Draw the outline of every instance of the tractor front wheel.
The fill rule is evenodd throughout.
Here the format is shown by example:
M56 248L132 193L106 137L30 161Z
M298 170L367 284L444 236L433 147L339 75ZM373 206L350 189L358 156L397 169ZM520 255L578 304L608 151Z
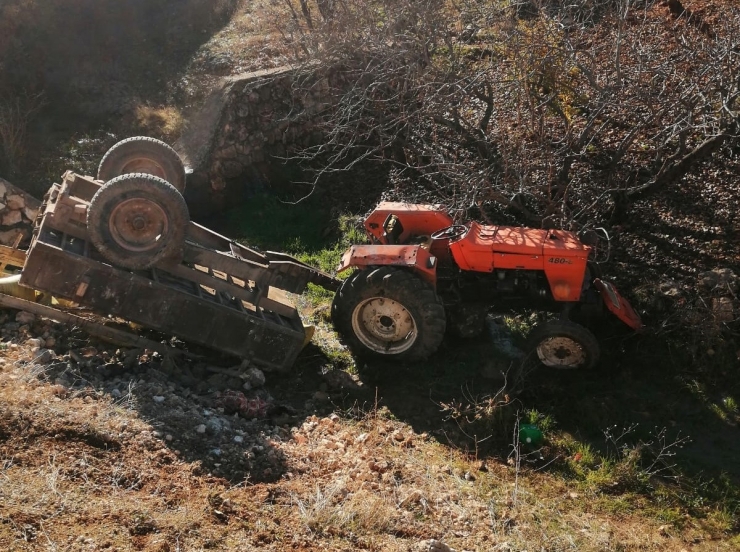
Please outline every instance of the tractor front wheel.
M585 327L567 320L553 320L535 327L528 338L528 349L531 355L546 367L560 369L590 369L597 363L600 355L600 349L596 337Z
M392 267L380 267L355 272L344 283L335 296L332 307L332 317L335 327L356 353L374 357L400 359L413 361L426 359L437 350L444 336L446 324L444 306L431 286L416 275L408 271Z

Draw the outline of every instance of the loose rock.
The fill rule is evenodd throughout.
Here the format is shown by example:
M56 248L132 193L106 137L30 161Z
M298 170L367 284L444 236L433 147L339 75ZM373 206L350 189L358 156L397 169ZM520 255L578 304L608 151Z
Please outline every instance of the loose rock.
M13 226L22 222L22 215L20 211L12 210L5 213L2 217L2 224L5 226Z
M247 390L264 386L266 380L263 372L259 369L254 367L247 370L244 375L245 381L243 386L245 390Z
M34 360L37 364L45 365L50 363L54 357L52 351L45 349L41 349L38 353Z
M16 322L23 325L27 324L31 324L36 321L36 316L33 314L25 311L21 311L16 314Z
M6 196L5 201L7 208L14 210L18 210L22 209L26 206L26 202L24 197L20 195L15 194Z
M442 541L432 540L423 541L420 543L419 550L422 552L457 552Z

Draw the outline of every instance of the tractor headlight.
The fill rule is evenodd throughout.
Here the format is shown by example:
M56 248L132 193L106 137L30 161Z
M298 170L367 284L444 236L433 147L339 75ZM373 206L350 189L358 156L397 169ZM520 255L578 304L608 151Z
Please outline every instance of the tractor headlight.
M552 286L552 291L554 299L559 300L567 300L570 296L571 292L571 288L570 284L566 281L556 281Z

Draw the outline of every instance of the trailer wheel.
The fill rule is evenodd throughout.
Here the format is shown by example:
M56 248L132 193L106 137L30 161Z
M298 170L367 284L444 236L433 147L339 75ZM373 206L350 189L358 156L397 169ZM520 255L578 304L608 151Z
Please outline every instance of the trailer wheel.
M87 229L90 240L104 257L113 264L128 269L146 269L160 262L176 259L182 252L189 215L184 198L170 183L153 175L133 173L120 176L111 180L99 189L93 197L87 213Z
M528 340L528 349L532 357L539 360L541 364L549 368L564 369L591 369L597 362L600 355L600 349L596 337L586 328L573 322L565 320L553 320L535 327L530 334Z
M183 162L175 150L165 143L150 137L133 137L119 142L109 149L101 161L98 170L97 179L106 182L123 174L136 173L144 173L153 175L163 179L170 183L181 193L185 187L186 174Z
M382 358L400 359L413 361L426 359L437 350L444 336L446 324L444 306L431 286L411 272L388 266L357 271L348 278L337 292L332 305L332 318L336 328L347 340L350 347L358 354Z

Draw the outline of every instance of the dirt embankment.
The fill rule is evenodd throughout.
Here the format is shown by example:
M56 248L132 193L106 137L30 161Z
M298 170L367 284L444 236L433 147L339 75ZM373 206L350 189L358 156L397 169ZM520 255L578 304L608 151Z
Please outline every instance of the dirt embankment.
M374 393L359 391L357 380L318 375L311 350L290 377L268 377L266 390L260 377L235 380L204 365L175 364L155 354L111 349L67 328L22 313L1 318L4 354L0 362L0 499L0 545L6 550L140 550L163 551L199 549L232 550L368 550L448 552L451 545L458 550L518 550L532 545L594 551L619 547L625 550L728 550L713 526L693 521L680 528L628 509L617 517L571 482L526 467L540 457L512 455L508 460L483 460L439 444L431 434L417 431L371 400ZM237 388L268 405L264 410L237 410L222 400L228 388ZM542 521L555 517L558 524L543 532Z
M4 62L0 68L0 91L20 97L24 93L43 93L51 114L57 117L64 113L68 116L67 123L78 117L82 126L92 119L120 114L139 94L155 101L164 101L174 83L198 47L229 19L237 2L228 0L217 2L198 0L149 2L145 0L134 0L124 3L108 0L52 0L45 2L28 2L21 0L5 0L0 10L0 57ZM159 97L150 95L158 89Z
M179 109L185 107L193 94L193 84L184 76L195 52L228 21L238 3L234 0L168 0L157 2L142 0L119 2L112 0L52 0L44 2L29 2L25 0L4 0L0 8L0 162L0 174L38 196L67 168L79 168L60 164L58 158L72 156L65 161L79 161L78 153L112 132L127 135L135 129L172 135L179 123Z

